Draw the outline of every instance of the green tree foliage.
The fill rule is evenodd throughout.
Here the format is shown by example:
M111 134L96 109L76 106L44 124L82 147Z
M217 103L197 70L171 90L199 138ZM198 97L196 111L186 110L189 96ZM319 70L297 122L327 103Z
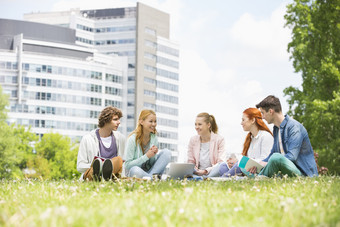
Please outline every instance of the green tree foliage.
M63 136L57 133L47 133L42 137L41 141L37 143L35 147L37 152L37 156L35 160L34 165L38 168L35 168L38 174L47 179L51 178L56 179L70 179L77 175L76 164L78 147L73 145L69 137ZM49 171L45 172L47 168Z
M292 40L288 46L288 50L291 54L295 71L301 73L303 81L302 88L289 87L284 90L285 95L289 96L288 100L290 107L289 114L302 123L308 131L314 150L319 153L319 164L328 167L331 172L340 173L340 81L340 74L339 70L340 62L340 0L295 0L293 3L287 6L286 25L292 29Z
M33 144L38 140L38 136L31 132L30 129L25 129L25 127L20 125L17 125L17 126L13 128L13 133L18 143L18 155L22 157L22 159L20 163L19 164L19 169L23 169L28 167L28 163L32 161L36 155L33 152Z
M6 122L2 121L0 123L0 179L5 178L20 178L22 177L22 173L19 167L19 163L22 161L22 157L18 154L18 142L15 137L13 131L13 126L9 126Z
M7 114L6 106L8 106L8 95L3 94L1 85L0 88L0 179L5 178L17 177L21 177L21 172L19 166L18 168L18 163L20 163L21 159L17 152L18 150L18 142L15 138L13 131L13 127L8 125L6 122Z
M4 94L3 95L2 87L0 84L0 121L5 121L7 118L7 114L6 105L7 107L9 103L8 100L8 96Z
M30 145L31 142L37 140L37 136L22 126L8 125L6 122L7 116L7 112L6 107L9 103L8 100L8 96L2 93L2 88L0 85L0 178L21 178L23 175L21 170L27 167L28 160L33 158L32 148Z

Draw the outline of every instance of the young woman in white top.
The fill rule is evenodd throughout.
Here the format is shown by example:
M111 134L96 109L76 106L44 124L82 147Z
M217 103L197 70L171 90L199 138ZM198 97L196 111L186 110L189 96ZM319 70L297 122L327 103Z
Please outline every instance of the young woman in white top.
M245 140L242 155L247 156L253 159L258 162L259 162L266 158L269 154L273 145L273 141L274 141L272 133L262 119L261 112L256 108L247 108L243 113L241 125L242 125L244 131L249 131L249 132ZM241 170L236 163L230 170L226 162L220 165L220 175L225 177L237 175L242 174Z
M223 137L218 134L218 127L215 120L214 116L207 113L201 113L197 115L195 123L195 128L197 132L197 135L193 136L190 140L188 148L188 163L192 163L195 164L195 170L194 174L199 176L206 177L214 177L219 176L219 165L224 162L225 154L224 146L225 142Z

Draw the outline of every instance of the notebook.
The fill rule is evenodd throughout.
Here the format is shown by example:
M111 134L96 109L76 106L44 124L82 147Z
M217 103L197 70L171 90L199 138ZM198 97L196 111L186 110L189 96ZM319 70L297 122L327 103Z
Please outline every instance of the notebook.
M169 165L169 169L168 176L169 174L170 178L177 179L182 179L185 177L194 175L193 174L195 165L191 163L170 163Z

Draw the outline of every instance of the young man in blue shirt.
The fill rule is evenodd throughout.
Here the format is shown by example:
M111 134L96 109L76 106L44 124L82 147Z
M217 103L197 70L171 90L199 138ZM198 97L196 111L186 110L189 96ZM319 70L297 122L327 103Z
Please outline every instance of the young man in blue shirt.
M264 175L270 177L274 176L277 174L292 176L310 176L308 177L318 176L317 166L315 161L314 154L307 132L303 125L297 121L291 118L287 115L283 116L281 105L279 100L277 97L270 95L258 104L256 106L261 112L263 117L269 124L273 123L274 125L273 133L274 139L274 143L271 152L267 158L260 162L260 163L266 167L261 171L259 175ZM255 173L256 169L250 169L248 172Z

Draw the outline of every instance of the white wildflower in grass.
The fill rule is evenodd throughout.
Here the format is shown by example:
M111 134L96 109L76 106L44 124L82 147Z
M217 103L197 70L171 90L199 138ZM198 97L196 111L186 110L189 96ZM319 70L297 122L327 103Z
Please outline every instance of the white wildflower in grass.
M55 213L58 215L62 215L63 216L67 214L68 208L65 206L60 206L55 209Z
M184 209L182 208L180 208L179 211L180 214L184 213Z
M257 186L253 186L251 190L253 191L260 192L260 190Z
M193 188L189 187L191 188L185 188L184 191L186 194L192 194L193 190Z
M264 220L264 218L262 217L258 217L257 220L259 222L263 222Z
M312 204L314 205L312 206L317 207L318 205L318 203L316 202Z
M320 183L318 181L314 181L314 184L317 185Z
M68 189L72 192L76 192L77 190L77 186L72 186Z
M132 208L134 205L135 204L133 200L131 199L127 199L125 202L126 207L128 208Z
M292 198L290 197L289 196L286 200L288 204L294 204L295 202L296 201Z
M45 219L49 218L51 216L52 210L51 208L47 208L40 216L40 219L44 220Z
M236 212L242 211L244 209L241 207L235 207L234 210Z

